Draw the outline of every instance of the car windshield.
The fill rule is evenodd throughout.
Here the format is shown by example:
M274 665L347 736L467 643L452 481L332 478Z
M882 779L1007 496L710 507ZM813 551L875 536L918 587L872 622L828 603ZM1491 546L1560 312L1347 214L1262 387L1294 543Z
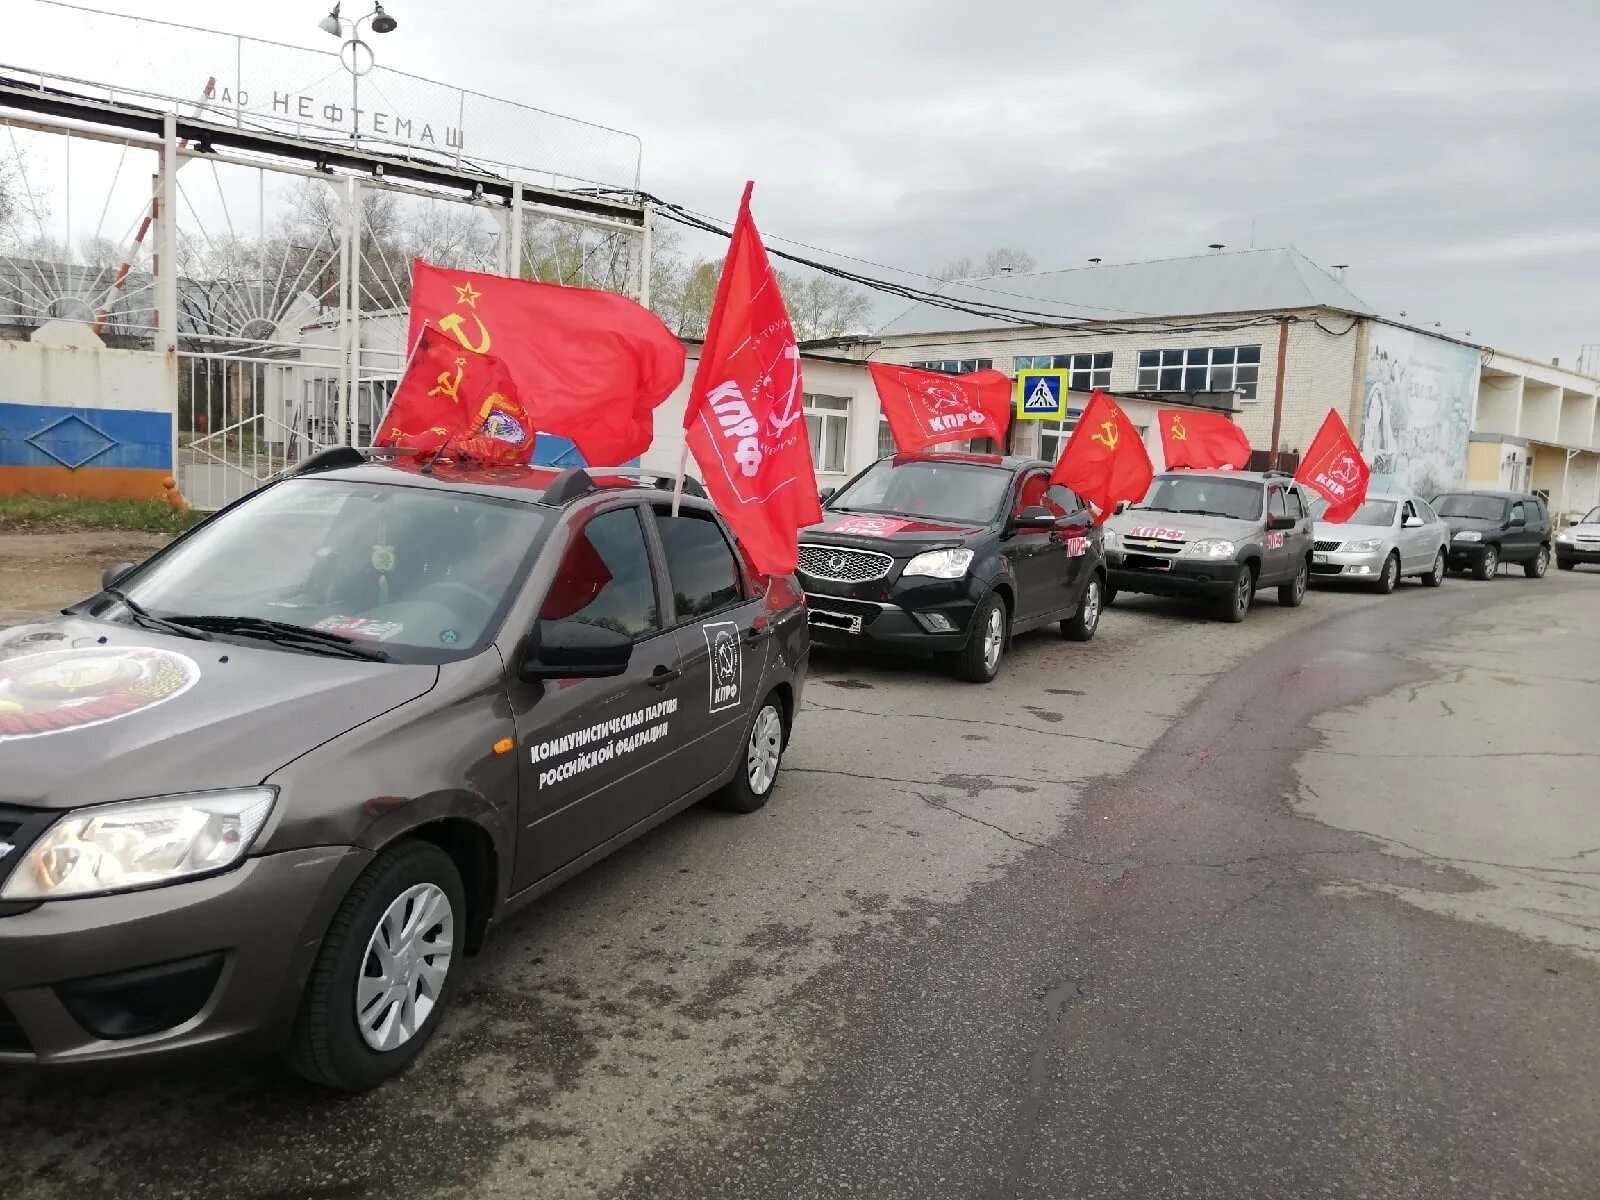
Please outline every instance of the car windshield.
M1505 514L1506 500L1501 497L1467 493L1440 496L1435 499L1433 506L1438 515L1445 518L1465 518L1487 520L1500 520Z
M1007 493L1013 473L1001 468L933 460L902 460L880 459L831 498L827 506L830 511L884 513L983 525L997 518Z
M1163 475L1156 478L1145 499L1137 508L1167 512L1209 515L1248 520L1259 519L1262 514L1264 488L1258 481L1245 479L1232 479L1206 475Z
M1590 510L1582 519L1581 523L1587 524L1594 523L1600 523L1600 506Z
M401 661L443 661L476 651L491 635L550 516L537 506L448 490L311 478L284 480L222 514L116 584L116 590L147 613L183 624L196 617L204 631L272 640L299 627L335 634Z
M1344 524L1386 527L1392 525L1394 521L1398 504L1391 500L1368 500ZM1330 506L1327 500L1319 498L1312 504L1312 514L1315 519L1322 520Z

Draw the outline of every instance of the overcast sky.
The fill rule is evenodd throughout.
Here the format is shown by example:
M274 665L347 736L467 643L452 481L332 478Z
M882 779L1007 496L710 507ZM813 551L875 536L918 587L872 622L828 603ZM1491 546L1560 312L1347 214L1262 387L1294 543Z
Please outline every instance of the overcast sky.
M756 214L763 231L918 271L1004 243L1031 251L1045 268L1177 256L1205 249L1294 244L1321 264L1351 263L1348 284L1377 308L1530 356L1574 361L1582 344L1600 340L1600 4L1592 0L1346 0L1342 3L1158 0L1107 5L1044 0L807 0L472 0L467 4L392 0L398 31L374 40L384 64L637 133L642 139L644 187L716 216L731 216L745 178L757 180ZM226 4L211 0L98 0L98 6L329 49L333 40L314 27L328 0ZM0 0L0 27L47 11L29 0Z

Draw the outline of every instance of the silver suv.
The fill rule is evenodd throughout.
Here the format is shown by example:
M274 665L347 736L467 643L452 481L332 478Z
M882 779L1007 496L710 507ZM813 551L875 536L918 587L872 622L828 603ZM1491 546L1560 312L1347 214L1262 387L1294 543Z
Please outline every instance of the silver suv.
M1108 604L1119 591L1211 599L1218 616L1232 623L1244 620L1258 588L1276 586L1280 605L1298 607L1304 598L1312 557L1312 522L1308 497L1290 475L1274 472L1176 470L1157 475L1144 501L1115 514L1105 525L1105 547L1109 571Z

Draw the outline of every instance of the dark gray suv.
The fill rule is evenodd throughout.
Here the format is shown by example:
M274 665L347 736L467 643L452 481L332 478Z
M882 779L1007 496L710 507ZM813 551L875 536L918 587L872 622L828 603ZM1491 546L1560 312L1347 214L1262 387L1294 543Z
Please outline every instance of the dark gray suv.
M431 1036L471 953L506 915L700 798L749 813L770 796L803 686L809 647L803 596L794 578L757 576L696 485L673 517L668 492L625 475L547 470L473 471L370 458L347 448L331 451L208 520L140 566L108 571L104 591L53 619L0 632L0 1063L65 1064L187 1052L283 1050L295 1071L334 1088L370 1088L408 1065Z

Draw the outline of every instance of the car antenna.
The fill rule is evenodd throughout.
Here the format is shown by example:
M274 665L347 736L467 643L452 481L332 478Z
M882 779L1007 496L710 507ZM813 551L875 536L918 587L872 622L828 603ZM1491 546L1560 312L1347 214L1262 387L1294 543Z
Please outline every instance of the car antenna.
M421 467L420 474L431 477L436 463L440 460L460 429L459 428L447 436L439 448Z

